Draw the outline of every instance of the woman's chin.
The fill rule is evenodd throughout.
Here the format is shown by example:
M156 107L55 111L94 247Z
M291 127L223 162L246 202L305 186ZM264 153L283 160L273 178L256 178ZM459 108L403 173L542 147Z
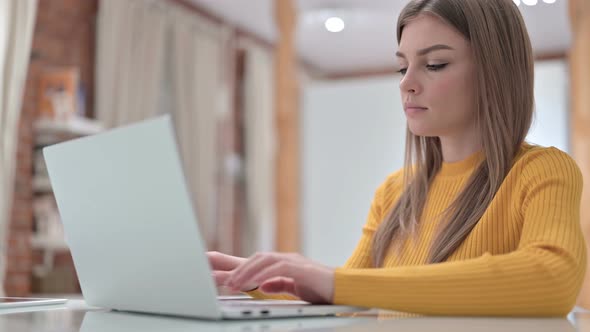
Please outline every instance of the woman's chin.
M422 126L409 124L409 129L412 134L416 136L433 137L438 136L433 128L429 128Z

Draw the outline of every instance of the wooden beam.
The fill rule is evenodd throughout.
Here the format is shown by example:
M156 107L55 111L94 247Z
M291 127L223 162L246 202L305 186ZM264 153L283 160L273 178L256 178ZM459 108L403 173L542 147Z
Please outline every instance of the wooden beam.
M297 56L295 46L295 33L297 16L295 6L292 0L274 0L274 6L276 25L279 32L279 37L276 45L275 62L275 80L276 84L275 93L276 122L278 138L276 184L277 219L276 224L276 250L284 252L296 252L300 250L299 203L300 188L299 151L299 91L297 73Z
M572 153L582 172L584 180L581 209L581 224L587 243L590 243L590 146L590 20L590 0L569 0L570 21L572 26L573 42L570 54L570 85L571 115L570 120ZM587 273L582 291L577 304L590 309L590 273Z
M357 79L368 79L378 77L389 76L393 76L399 74L397 67L390 67L386 68L382 68L366 70L351 71L325 74L318 78L325 80L332 80L330 81Z
M568 59L568 55L567 52L563 51L562 52L544 53L535 54L534 57L534 61L537 62L545 61L560 60L564 60Z

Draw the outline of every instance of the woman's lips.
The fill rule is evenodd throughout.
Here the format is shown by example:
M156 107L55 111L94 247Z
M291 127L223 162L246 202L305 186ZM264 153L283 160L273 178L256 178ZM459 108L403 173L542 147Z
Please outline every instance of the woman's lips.
M427 110L427 108L419 107L407 107L406 106L405 111L408 116L417 115L422 113Z

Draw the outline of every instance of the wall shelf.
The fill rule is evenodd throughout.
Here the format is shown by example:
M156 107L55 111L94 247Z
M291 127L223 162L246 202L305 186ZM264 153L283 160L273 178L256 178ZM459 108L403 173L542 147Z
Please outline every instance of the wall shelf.
M34 123L35 137L35 144L38 146L44 146L54 144L71 139L84 136L93 135L101 132L105 129L102 124L96 120L85 118L78 116L73 116L65 121L61 121L46 119L39 119Z
M97 134L104 130L103 124L95 120L78 116L73 116L63 121L48 119L39 119L33 123L35 147L33 162L33 168L34 172L32 182L34 194L41 204L39 210L35 210L36 231L31 235L31 245L33 249L42 251L43 257L43 262L33 267L33 273L38 277L47 276L54 268L56 254L70 251L61 231L55 231L61 224L56 207L51 208L49 203L42 201L54 196L41 149L46 146L55 144L81 137Z

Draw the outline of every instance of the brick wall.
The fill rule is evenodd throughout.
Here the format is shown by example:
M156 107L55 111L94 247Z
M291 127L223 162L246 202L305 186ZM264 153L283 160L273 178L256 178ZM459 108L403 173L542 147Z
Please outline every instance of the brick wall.
M40 0L37 15L32 48L31 62L28 71L21 117L19 126L15 188L11 221L9 227L8 254L5 289L8 296L28 296L32 290L31 276L33 262L41 260L40 252L33 252L30 243L30 239L33 227L33 211L32 204L34 196L32 186L34 138L33 125L37 111L37 87L39 74L44 68L52 66L78 66L80 70L80 80L86 92L86 108L88 116L93 117L93 95L96 14L99 0ZM56 264L71 266L71 259L68 254L56 258Z

